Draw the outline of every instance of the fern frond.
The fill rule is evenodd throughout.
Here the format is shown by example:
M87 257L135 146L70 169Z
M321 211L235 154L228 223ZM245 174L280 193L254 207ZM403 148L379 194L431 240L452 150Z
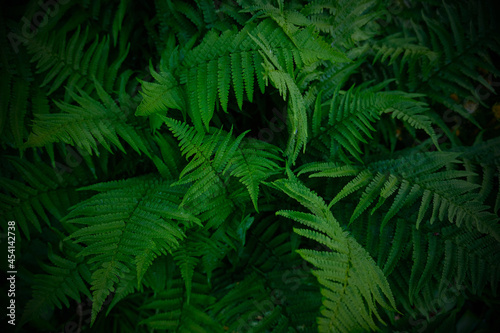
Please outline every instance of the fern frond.
M275 181L272 185L287 194L312 211L314 214L302 213L294 211L278 211L277 214L290 218L316 230L294 228L294 231L306 237L317 241L327 246L332 252L321 252L313 250L298 250L299 254L306 260L315 265L319 270L312 271L322 286L322 293L324 297L322 313L323 317L318 319L320 332L343 331L347 332L376 329L376 325L372 315L375 315L379 321L383 322L377 310L377 303L387 309L395 309L395 302L388 283L383 273L366 251L353 238L343 231L323 200L297 180L297 179Z
M64 219L69 223L86 225L70 235L75 241L87 245L79 254L84 257L91 256L92 270L92 287L93 295L92 322L94 322L105 298L114 290L114 286L121 275L135 270L139 282L156 256L170 252L176 249L185 235L178 223L184 223L189 227L193 222L198 223L197 219L188 212L178 207L183 190L171 187L172 182L168 182L157 180L148 177L116 182L102 183L90 186L82 189L102 192L76 205L73 209Z
M14 138L14 143L16 147L21 147L24 141L26 128L25 125L25 116L27 112L28 100L28 96L30 84L26 81L21 79L15 79L12 83L12 95L10 98L10 108L9 113L10 127L12 134Z
M450 292L449 288L468 288L478 295L482 294L489 283L494 291L499 280L498 273L498 257L500 253L500 247L498 241L491 236L482 234L476 230L469 230L452 226L446 221L436 222L431 226L422 226L417 230L414 224L415 216L409 216L400 214L393 224L389 224L381 228L383 214L377 211L372 215L361 215L350 228L352 234L370 253L376 260L379 265L384 267L384 273L388 276L390 284L398 303L402 304L406 312L415 314L419 312L427 317L431 312L436 312L436 303L425 294L430 291L440 299L438 306L442 306L441 298L447 299L443 295ZM477 272L477 265L488 265L491 270ZM399 275L403 272L405 276Z
M438 58L438 54L424 45L415 44L419 41L414 37L404 37L400 32L389 36L373 45L372 48L376 53L373 62L375 63L376 61L385 62L389 60L388 64L391 65L402 55L399 65L403 67L408 63L409 68L415 66L421 57L426 57L428 61L423 66L431 66ZM423 73L429 73L430 68L424 67L423 69Z
M482 103L482 99L478 94L478 87L483 87L494 94L494 87L479 73L478 68L485 68L496 76L500 75L500 71L495 66L488 52L496 53L500 46L500 39L488 37L496 30L496 20L492 15L486 4L482 5L471 2L464 2L462 7L444 3L443 10L437 11L430 5L424 5L421 23L413 22L405 32L404 36L399 33L394 34L375 44L372 48L377 52L373 61L390 59L389 64L393 64L395 73L400 83L400 87L407 86L409 91L427 94L435 102L439 103L456 112L462 117L479 126L478 122L464 106L469 98L478 103ZM470 20L470 17L481 18L477 20ZM396 19L397 25L404 24Z
M188 158L193 157L189 163L180 174L180 179L176 184L183 184L195 182L191 188L187 191L187 196L194 200L204 193L210 191L210 187L214 186L225 193L225 186L222 175L231 157L233 156L245 133L239 136L236 140L232 140L232 133L224 134L220 131L213 135L208 135L198 132L193 128L186 124L165 117L165 122L173 133L180 141L180 147L182 154ZM215 155L212 161L212 155Z
M118 40L118 36L121 31L124 19L131 2L130 0L121 0L117 11L113 20L112 29L113 45L116 46Z
M498 218L488 211L488 207L475 200L475 192L479 186L459 178L471 175L469 172L456 170L438 171L450 163L459 163L456 159L460 154L448 152L433 152L435 153L417 154L392 160L372 162L365 167L359 167L356 177L343 188L332 201L331 206L347 195L367 186L355 211L351 217L351 222L369 206L367 200L373 201L376 197L380 197L378 207L387 199L387 190L382 191L383 181L390 182L390 193L397 193L391 206L383 219L382 226L384 225L404 207L413 205L418 198L422 198L417 220L417 228L427 212L433 207L429 223L431 224L438 218L441 222L445 217L459 226L463 223L470 228L474 227L481 232L492 236L500 240L499 230L497 224ZM334 177L344 174L342 167L332 167L325 165L315 169L321 171L309 176L311 177ZM390 174L393 179L380 178Z
M231 170L231 175L239 178L241 183L247 188L249 195L256 210L258 213L258 207L257 203L259 194L259 185L269 177L274 174L278 173L280 168L276 161L282 160L278 155L279 150L274 146L258 140L245 140L240 146L231 160L225 168Z
M138 107L135 113L137 115L147 115L168 110L169 108L173 109L186 110L186 105L185 98L183 95L183 91L181 90L177 81L173 75L167 71L158 73L150 66L150 73L157 82L153 83L149 82L141 81L142 87L143 89L141 93L143 95L143 99L141 103Z
M27 303L21 319L22 324L23 323L42 316L48 310L53 309L54 306L61 309L63 305L68 308L70 306L68 297L80 303L82 294L90 297L90 293L85 283L90 279L90 272L87 264L83 262L83 258L76 258L76 254L82 249L78 245L68 244L65 253L65 257L55 254L50 243L47 251L51 266L43 263L40 264L46 274L36 274L32 289L33 291L32 299Z
M0 138L3 150L0 177L0 214L7 223L0 223L0 233L9 246L9 268L17 271L16 304L25 306L18 331L46 331L73 326L83 332L269 333L461 331L463 325L494 331L500 272L500 106L497 100L500 46L498 8L491 0L480 1L278 0L156 0L152 2L127 0L31 1L0 12L0 73Z
M255 273L251 273L242 280L237 282L234 287L210 307L218 321L222 323L230 330L241 331L251 329L257 331L282 332L286 332L294 328L292 317L287 313L284 307L276 303L281 301L276 299L265 287L266 281Z
M30 224L40 233L42 230L42 221L49 226L51 225L52 216L59 220L66 214L68 208L72 205L76 203L84 197L80 195L76 192L75 184L85 184L78 180L73 176L63 176L63 173L59 173L57 168L52 168L48 165L44 163L38 163L34 164L20 158L3 156L16 171L17 177L8 178L4 177L0 177L0 183L5 192L0 194L0 214L8 219L15 220L19 226L18 232L22 231L28 240L30 240ZM19 176L23 181L16 180ZM19 236L19 241L23 238Z
M289 116L291 120L291 133L287 147L286 154L291 162L294 163L298 155L301 148L304 147L307 142L307 123L306 106L301 92L290 74L284 71L278 60L273 54L268 41L261 36L259 40L251 36L262 49L261 54L265 61L264 70L278 90L285 101L288 93L290 97L290 102L289 102L291 114Z
M181 276L185 283L186 295L186 304L189 305L190 301L192 286L192 281L195 268L199 261L197 257L198 250L195 246L196 244L189 240L189 235L186 241L185 240L173 254L173 257L181 272Z
M483 142L477 143L472 147L458 147L452 150L461 153L465 163L466 169L476 173L475 178L469 180L477 184L481 185L479 194L477 198L478 201L493 207L493 210L496 214L500 208L500 178L498 178L500 174L500 152L499 148L500 144L500 140L496 138ZM496 188L498 192L494 193L494 188ZM482 175L482 181L480 178Z
M346 0L341 0L333 5L328 1L315 1L308 4L300 11L304 14L308 16L318 30L329 33L331 36L333 45L348 49L374 35L373 29L370 29L370 22L375 20L382 14L377 9L377 1L367 0L353 2Z
M117 147L124 153L127 153L117 137L123 138L137 153L143 152L149 156L149 152L143 140L135 130L133 126L127 123L126 110L122 110L104 90L99 83L95 81L96 90L102 103L92 98L83 91L79 89L79 95L70 92L70 96L81 106L76 106L63 102L54 102L64 113L39 114L25 146L30 147L38 147L53 142L62 142L77 146L84 149L90 154L99 152L97 144L101 144L106 150L111 151L110 142Z
M424 129L437 145L437 138L431 126L431 120L424 114L427 110L426 104L415 100L418 95L401 92L377 92L377 87L366 89L352 87L346 92L335 91L327 112L323 111L323 104L318 101L313 116L315 123L313 129L313 136L309 141L314 142L314 146L332 144L322 149L331 152L337 150L337 144L358 160L361 161L361 151L360 143L367 143L366 138L372 138L371 132L376 130L371 124L380 119L382 113L391 113L393 117L401 119L418 129ZM327 118L328 122L322 120Z
M169 331L210 333L213 332L224 332L222 326L211 317L207 313L206 309L215 302L215 298L208 294L210 290L203 278L201 274L196 272L193 276L193 291L189 305L185 300L185 296L184 281L177 276L169 277L169 286L153 297L148 298L141 307L141 310L151 313L143 320L139 324L154 329Z
M268 144L261 142L247 140L242 143L245 133L240 134L236 139L232 138L232 130L226 134L221 131L208 135L198 132L188 125L165 117L165 122L173 133L179 140L182 154L191 159L188 164L182 171L176 184L192 183L186 194L186 200L182 203L190 207L194 205L199 207L193 207L198 214L204 211L209 211L217 205L215 200L224 202L224 198L233 197L237 194L230 193L227 182L230 176L237 176L246 187L256 210L259 191L259 184L273 174L272 169L278 166L275 161L280 160L277 154L279 150ZM223 206L217 209L218 221L223 221L235 207L231 200L225 200ZM205 204L199 205L199 201Z
M276 55L281 55L281 68L292 68L294 60L296 65L316 61L320 59L342 62L350 61L342 53L331 49L320 37L310 38L310 30L297 31L291 40L282 29L271 20L264 20L258 25L248 24L239 32L228 30L219 35L213 31L207 34L199 45L187 52L185 57L173 74L161 73L157 75L159 84L145 83L145 99L138 108L138 115L148 115L170 108L179 108L190 115L197 130L201 131L203 126L208 130L210 120L212 119L217 95L223 110L227 111L229 90L232 85L238 108L242 108L245 94L250 102L253 97L255 80L261 90L265 87L261 65L264 61L261 46L255 42L255 37L265 39L270 51ZM184 105L175 100L181 98L182 93L176 94L179 81L186 94L188 103ZM298 89L294 88L290 95L295 99L294 104L300 105ZM282 80L277 76L272 80L279 88ZM286 79L288 86L295 86L292 79ZM177 82L175 77L180 78Z
M112 298L107 307L105 315L107 317L111 311L117 304L128 296L138 291L137 287L138 283L137 274L133 270L129 270L129 271L121 274L119 280L116 285L114 292L108 296L103 304L104 306L110 298Z
M94 78L103 85L106 91L110 91L116 78L117 71L127 55L128 49L122 54L112 63L108 65L109 48L109 39L105 37L99 42L99 38L95 38L90 46L86 46L90 31L86 28L82 35L81 30L79 26L66 44L66 38L65 34L59 37L57 32L50 34L42 35L41 39L33 39L28 45L28 49L29 53L33 54L32 62L37 62L37 67L38 73L47 72L41 86L51 85L48 94L51 94L59 88L62 84L66 82L68 87L67 93L72 92L75 87L83 90L89 93L92 89ZM57 43L62 39L64 43Z

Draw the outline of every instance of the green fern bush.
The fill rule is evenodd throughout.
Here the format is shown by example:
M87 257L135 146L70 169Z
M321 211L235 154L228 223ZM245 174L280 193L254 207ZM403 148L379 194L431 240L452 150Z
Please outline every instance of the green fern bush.
M17 331L86 332L432 332L493 332L499 327L500 237L500 106L498 97L500 40L497 10L493 1L263 1L188 1L166 0L146 1L112 0L34 1L1 12L2 58L0 133L2 148L0 211L4 236L9 222L16 221Z

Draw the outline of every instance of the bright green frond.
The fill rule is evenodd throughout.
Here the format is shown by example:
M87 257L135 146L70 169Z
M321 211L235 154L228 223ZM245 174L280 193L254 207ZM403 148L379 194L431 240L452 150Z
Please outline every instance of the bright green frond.
M319 329L323 332L349 332L365 330L375 330L377 326L372 316L383 322L377 310L377 304L387 309L395 309L395 301L388 283L383 273L366 251L356 240L343 231L321 198L316 195L295 179L290 180L281 180L275 183L277 187L296 200L313 211L314 215L308 217L298 212L276 212L327 234L313 233L305 229L294 229L300 234L326 245L330 251L298 250L299 254L318 269L313 272L322 286L323 302L322 317L318 319ZM310 207L312 202L318 202L314 207ZM310 219L315 215L315 219Z

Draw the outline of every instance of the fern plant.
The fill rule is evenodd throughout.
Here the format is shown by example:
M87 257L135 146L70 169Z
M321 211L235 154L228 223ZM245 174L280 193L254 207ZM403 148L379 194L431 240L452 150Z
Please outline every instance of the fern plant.
M31 2L1 14L1 30L0 133L2 153L0 208L4 236L15 221L16 323L17 331L140 332L429 332L493 332L499 327L498 286L500 279L500 133L497 91L500 84L498 22L493 1L327 1L209 0L137 2L122 0Z

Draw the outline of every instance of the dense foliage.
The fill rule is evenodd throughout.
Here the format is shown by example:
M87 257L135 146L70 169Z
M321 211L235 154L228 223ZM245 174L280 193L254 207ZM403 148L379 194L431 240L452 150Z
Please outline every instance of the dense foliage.
M500 26L494 1L339 0L335 1L228 1L34 0L26 4L15 2L1 14L0 132L2 151L0 213L4 235L10 220L16 224L18 331L97 332L365 332L494 332L499 323L500 241L500 112L499 85Z

